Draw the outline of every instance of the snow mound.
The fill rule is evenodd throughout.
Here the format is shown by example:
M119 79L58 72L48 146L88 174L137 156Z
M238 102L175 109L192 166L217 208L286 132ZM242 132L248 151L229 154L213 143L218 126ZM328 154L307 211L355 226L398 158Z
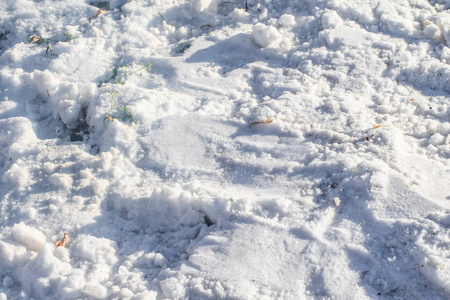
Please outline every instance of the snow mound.
M256 43L263 48L265 48L271 46L271 45L275 47L277 46L281 39L281 35L275 27L271 26L267 26L261 23L257 23L253 28L253 37Z
M26 225L22 221L21 223L15 224L12 229L12 232L15 239L30 250L34 251L38 251L46 242L46 238L44 234L40 231L35 228Z

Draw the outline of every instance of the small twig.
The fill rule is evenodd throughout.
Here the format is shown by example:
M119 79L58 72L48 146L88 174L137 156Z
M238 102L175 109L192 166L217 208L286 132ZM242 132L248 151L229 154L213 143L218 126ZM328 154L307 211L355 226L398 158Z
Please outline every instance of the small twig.
M232 4L238 7L239 7L236 3L229 1L224 1L223 4Z
M116 9L119 9L119 11L122 11L122 6L128 2L128 0L125 0L124 2L116 7Z
M167 22L160 12L158 11L159 16L161 17L163 21Z

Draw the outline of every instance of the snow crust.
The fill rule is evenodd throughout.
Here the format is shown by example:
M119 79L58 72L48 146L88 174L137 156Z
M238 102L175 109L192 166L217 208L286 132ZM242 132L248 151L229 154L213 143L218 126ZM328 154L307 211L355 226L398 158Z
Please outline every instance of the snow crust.
M0 7L0 299L450 299L450 0L345 0L321 1L262 0L234 1L212 0L89 0L57 1L5 0ZM54 247L68 233L66 246Z

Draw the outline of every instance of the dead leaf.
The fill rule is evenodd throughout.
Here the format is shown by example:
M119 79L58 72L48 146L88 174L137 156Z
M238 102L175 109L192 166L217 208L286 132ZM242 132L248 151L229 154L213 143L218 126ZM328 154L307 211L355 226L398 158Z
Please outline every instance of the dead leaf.
M275 120L272 118L268 118L265 120L259 120L251 123L250 125L263 124L271 123Z
M39 37L38 37L35 35L34 35L30 37L29 40L30 43L36 43L40 40Z
M56 248L61 247L59 246L64 247L65 247L66 241L67 243L68 235L67 233L64 233L64 236L62 240L58 240L56 243Z
M107 12L107 10L99 9L98 9L97 13L88 20L92 20L98 17L99 15L100 17L100 14Z
M381 125L373 125L373 129L374 128L388 127L391 125L383 125L379 124Z

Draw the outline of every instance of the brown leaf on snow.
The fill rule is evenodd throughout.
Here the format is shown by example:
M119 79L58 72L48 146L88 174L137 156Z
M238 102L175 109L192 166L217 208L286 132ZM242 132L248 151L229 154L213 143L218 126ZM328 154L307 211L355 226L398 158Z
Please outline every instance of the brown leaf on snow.
M269 118L265 120L259 120L251 123L250 125L263 124L271 123L275 120L273 118Z
M58 240L56 243L56 248L60 247L58 246L65 247L66 241L67 243L68 235L67 233L64 233L64 236L62 240Z
M373 128L389 127L389 125L373 125Z
M40 40L38 36L34 35L30 37L29 40L30 43L36 43L40 41L38 40Z
M96 18L101 14L106 12L108 10L98 9L97 13L88 20L92 20Z

